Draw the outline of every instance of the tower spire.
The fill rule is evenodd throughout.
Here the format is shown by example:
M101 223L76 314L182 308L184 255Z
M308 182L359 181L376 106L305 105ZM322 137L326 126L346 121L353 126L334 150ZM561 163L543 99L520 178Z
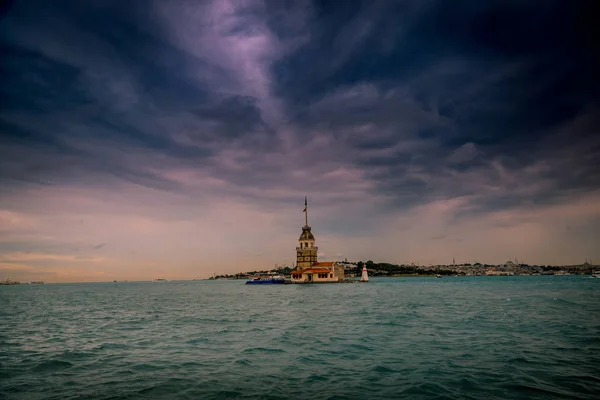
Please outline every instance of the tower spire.
M309 268L317 262L317 258L318 248L315 244L315 239L311 231L311 228L308 224L308 218L307 213L308 209L307 198L305 195L305 206L303 210L305 214L305 224L302 228L302 232L298 241L298 246L296 247L297 253L297 257L296 268L298 269Z
M307 198L305 195L305 210L304 208L305 216L305 226L308 226L307 209Z

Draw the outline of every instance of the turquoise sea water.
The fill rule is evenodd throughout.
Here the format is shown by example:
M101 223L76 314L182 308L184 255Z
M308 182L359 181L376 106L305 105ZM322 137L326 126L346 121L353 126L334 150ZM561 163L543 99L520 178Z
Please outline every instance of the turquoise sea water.
M375 399L384 398L439 399L585 399L600 398L600 279L577 276L534 277L376 278L365 284L295 285L252 286L240 281L209 281L26 285L0 287L0 399L117 399L181 398L186 399L237 398Z

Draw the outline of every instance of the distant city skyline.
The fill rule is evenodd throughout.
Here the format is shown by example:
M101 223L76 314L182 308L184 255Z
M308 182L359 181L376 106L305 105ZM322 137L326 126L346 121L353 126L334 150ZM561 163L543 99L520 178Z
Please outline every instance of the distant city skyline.
M593 14L587 2L535 1L427 1L335 2L221 1L187 2L174 0L133 3L112 1L10 2L0 5L0 272L0 279L52 282L207 278L213 275L261 269L295 262L295 249L304 219L304 197L308 196L308 218L320 252L318 259L430 264L473 263L499 264L515 258L539 265L579 264L600 259L600 110Z

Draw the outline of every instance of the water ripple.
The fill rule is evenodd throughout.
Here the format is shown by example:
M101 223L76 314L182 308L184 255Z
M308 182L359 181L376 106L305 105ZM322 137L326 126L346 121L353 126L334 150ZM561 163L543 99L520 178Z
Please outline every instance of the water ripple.
M600 280L571 277L488 277L443 279L399 278L372 279L370 284L254 287L246 286L240 281L209 281L152 283L84 284L0 287L0 399L138 399L157 398L207 399L238 398L263 399L273 398L378 399L388 398L445 399L547 399L552 398L593 399L600 393Z

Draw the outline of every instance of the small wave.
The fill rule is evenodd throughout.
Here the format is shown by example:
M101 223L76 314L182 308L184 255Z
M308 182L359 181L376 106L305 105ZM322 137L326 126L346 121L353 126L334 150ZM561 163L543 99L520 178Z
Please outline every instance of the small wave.
M274 328L268 327L262 328L258 327L254 327L248 332L260 332L272 330Z
M372 372L379 373L392 373L396 372L396 371L390 368L383 366L379 365L371 369Z
M143 326L125 326L117 328L118 331L126 332L135 331L141 331L145 329Z
M1 364L0 365L0 381L6 379L13 378L11 377L17 376L21 373L20 371L10 370Z
M400 321L388 320L390 321L378 321L371 324L371 325L376 326L397 326L401 325Z
M134 375L137 373L130 369L122 369L114 372L114 375L119 376L129 376Z
M188 361L181 364L179 365L184 368L189 368L202 367L206 366L206 364L199 362Z
M0 341L0 346L5 347L3 346L10 347L20 347L23 345L17 342L7 341Z
M558 305L576 306L579 307L582 305L577 302L560 298L554 298L555 303L553 304Z
M461 378L459 382L460 382L461 385L463 390L467 389L465 390L475 389L478 387L477 382L472 379L466 378Z
M558 390L548 386L543 387L531 384L515 384L510 386L510 388L522 392L531 394L535 393L540 394L546 396L558 396L567 398L580 398L579 396L575 396L569 393L565 393L564 391Z
M348 360L357 360L361 358L361 355L349 352L348 353L342 354L340 356L341 359Z
M449 392L447 388L443 385L431 383L426 383L424 384L412 385L401 392L402 396L407 396L407 398L411 398L413 395L426 398L435 396L437 398L443 398L448 396Z
M145 364L138 364L133 366L133 369L137 371L154 371L161 370L164 368L163 367L151 364L143 363Z
M575 381L580 380L592 382L596 383L600 383L600 377L595 376L591 375L564 375L562 378L569 380L573 380Z
M36 372L49 372L56 371L72 367L74 365L71 363L66 361L56 360L50 360L39 363L32 369Z
M242 397L242 392L235 390L221 390L215 394L215 398L221 399L222 398L238 398Z
M509 364L530 364L535 363L522 356L518 356L518 357L513 358L508 361Z
M328 377L321 375L311 375L307 380L308 383L314 382L318 382L327 381L330 379Z
M128 345L117 343L104 343L97 347L98 350L125 350L130 348L130 346Z
M285 353L286 351L282 349L274 348L254 347L256 348L248 348L243 350L242 353L265 352L272 353Z
M208 338L203 337L201 338L197 338L188 340L186 343L189 344L197 344L205 342L209 341L208 340Z
M66 342L66 338L58 337L52 337L47 340L48 343L62 343Z
M324 359L320 357L310 356L302 356L297 358L298 363L306 364L323 365L324 363Z
M69 360L84 360L88 359L92 356L91 353L87 352L77 351L66 351L62 353L61 358Z
M357 343L352 343L347 345L347 347L349 347L360 350L368 351L372 351L373 349L372 347Z

